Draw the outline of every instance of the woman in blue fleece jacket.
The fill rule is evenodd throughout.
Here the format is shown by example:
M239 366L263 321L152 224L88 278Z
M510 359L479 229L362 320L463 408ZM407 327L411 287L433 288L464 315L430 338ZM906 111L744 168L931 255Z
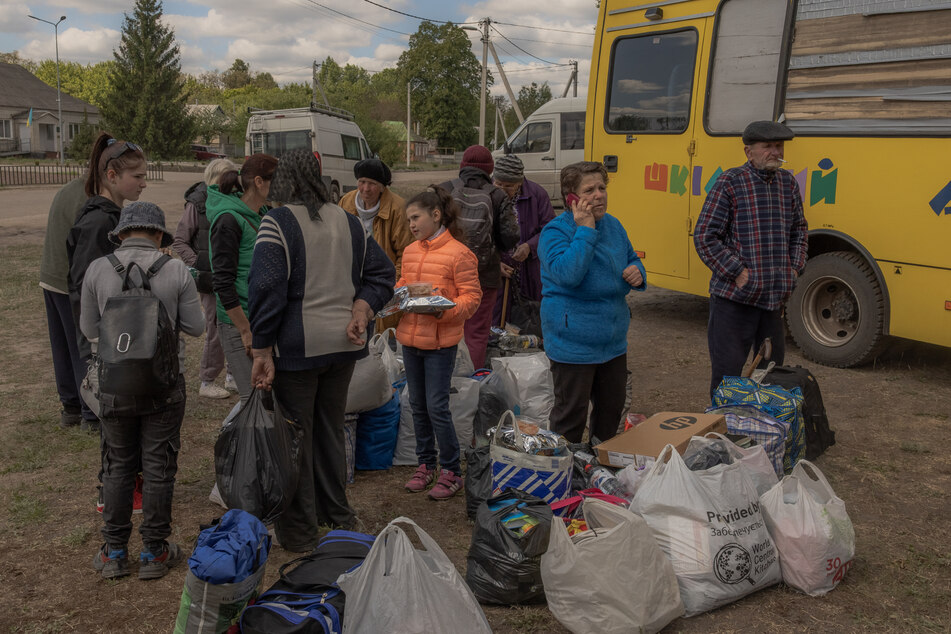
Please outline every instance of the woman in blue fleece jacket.
M601 163L580 162L565 167L561 173L562 194L569 203L568 209L546 225L541 234L538 251L541 267L542 292L541 315L545 350L550 360L554 384L555 401L550 420L550 428L572 442L580 442L586 426L588 403L592 403L591 436L601 441L614 437L623 414L627 368L627 337L630 315L625 298L630 290L645 290L646 272L632 246L625 230L616 218L607 214L607 172Z

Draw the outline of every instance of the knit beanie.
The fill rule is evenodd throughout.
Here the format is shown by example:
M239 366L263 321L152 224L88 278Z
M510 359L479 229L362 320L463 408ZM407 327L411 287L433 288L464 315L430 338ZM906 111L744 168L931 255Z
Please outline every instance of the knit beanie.
M355 164L353 169L356 179L364 178L368 178L388 187L392 181L391 171L380 159L372 158L359 161Z
M521 183L524 179L524 167L522 162L514 153L500 157L495 163L493 178L499 181L509 183Z
M465 150L460 167L474 167L482 170L488 175L492 174L494 167L494 162L490 151L486 147L479 145L473 145Z

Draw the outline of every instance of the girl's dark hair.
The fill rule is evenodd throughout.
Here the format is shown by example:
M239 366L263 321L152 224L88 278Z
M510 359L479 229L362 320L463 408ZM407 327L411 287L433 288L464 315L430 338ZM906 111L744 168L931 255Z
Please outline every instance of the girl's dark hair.
M278 164L278 159L270 155L258 153L247 158L241 167L240 173L236 170L230 170L223 173L218 182L219 190L226 195L234 193L242 194L249 189L258 175L265 181L271 181Z
M581 182L585 176L596 173L601 175L605 186L608 182L608 174L603 164L599 162L587 161L581 161L566 166L561 170L560 177L561 190L563 199L566 198L568 193L576 194Z
M118 141L106 132L101 132L94 142L90 156L85 185L85 192L88 197L92 197L101 193L104 182L104 177L108 169L113 169L119 173L137 166L147 160L143 152L137 145L124 141Z
M431 215L434 210L439 209L442 215L440 224L445 227L456 240L466 244L463 230L457 221L459 210L458 204L447 190L433 183L424 191L412 197L406 204L407 209L411 206L417 206L424 210Z

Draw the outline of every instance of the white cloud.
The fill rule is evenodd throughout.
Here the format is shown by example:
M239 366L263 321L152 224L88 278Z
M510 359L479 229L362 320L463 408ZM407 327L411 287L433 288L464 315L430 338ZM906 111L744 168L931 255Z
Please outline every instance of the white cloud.
M112 59L112 50L118 46L121 36L120 32L112 29L102 28L88 31L77 28L69 28L59 34L59 53L60 59L86 64ZM55 40L51 37L31 40L21 51L22 56L35 60L54 59L55 55Z
M37 26L44 26L52 31L52 27L38 23L27 17L30 12L28 5L16 3L18 4L4 4L3 10L0 13L0 33L21 33L26 30L33 29Z

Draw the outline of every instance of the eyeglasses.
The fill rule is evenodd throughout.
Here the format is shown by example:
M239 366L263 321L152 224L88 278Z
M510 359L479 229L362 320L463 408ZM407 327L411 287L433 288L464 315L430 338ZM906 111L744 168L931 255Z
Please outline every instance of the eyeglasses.
M107 151L115 145L118 144L115 149L110 150L110 155L105 162L103 167L103 171L106 171L110 162L117 159L130 150L134 152L144 153L138 145L127 141L119 142L115 139L110 139L107 144Z

